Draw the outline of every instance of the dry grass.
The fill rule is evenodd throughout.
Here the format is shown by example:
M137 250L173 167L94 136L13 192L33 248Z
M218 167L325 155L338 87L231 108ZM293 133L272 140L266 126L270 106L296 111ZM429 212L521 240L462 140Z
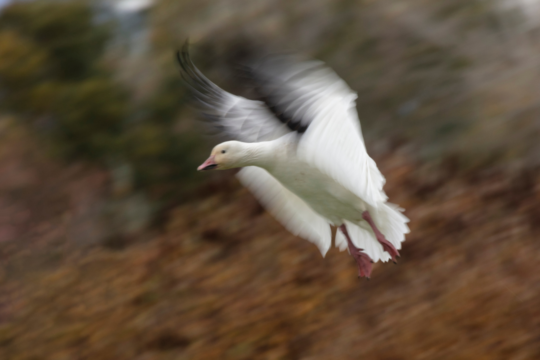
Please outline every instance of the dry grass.
M22 151L18 157L2 155L0 160L3 176L0 199L13 205L0 208L3 219L16 207L35 211L14 226L0 247L2 258L0 294L0 359L355 359L540 359L540 310L537 297L540 291L540 273L536 268L540 245L537 239L539 227L540 170L479 169L465 173L448 164L440 166L413 163L400 153L384 156L377 160L388 181L387 189L392 200L407 208L412 230L404 246L399 264L376 264L371 281L358 280L353 259L333 248L324 260L314 245L290 235L230 176L208 185L200 191L210 195L172 210L161 234L142 236L125 248L76 244L77 228L68 232L70 214L105 195L106 182L92 170L50 170L52 165L36 166L44 162ZM17 175L16 168L28 170L27 181L7 181ZM15 199L11 183L21 184L18 194L27 194ZM92 202L80 194L94 194ZM40 196L47 201L28 202Z

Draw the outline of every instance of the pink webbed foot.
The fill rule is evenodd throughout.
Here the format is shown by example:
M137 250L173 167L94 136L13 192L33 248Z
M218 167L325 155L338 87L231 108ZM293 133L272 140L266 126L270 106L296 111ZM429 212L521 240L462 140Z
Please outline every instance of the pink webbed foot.
M350 246L348 251L350 251L357 264L358 270L358 277L365 277L369 280L371 276L373 260L365 253L361 251L364 249L360 249L355 247L352 250Z
M350 253L356 261L358 269L358 277L365 277L370 280L372 269L373 260L367 254L363 252L363 249L359 249L352 243L345 225L342 225L339 227L347 239L348 247Z
M391 244L379 230L376 226L371 216L367 210L362 215L363 219L367 221L371 227L375 234L377 239L382 246L385 251L389 253L392 258L393 262L396 263L396 257L400 258L400 255L396 248Z

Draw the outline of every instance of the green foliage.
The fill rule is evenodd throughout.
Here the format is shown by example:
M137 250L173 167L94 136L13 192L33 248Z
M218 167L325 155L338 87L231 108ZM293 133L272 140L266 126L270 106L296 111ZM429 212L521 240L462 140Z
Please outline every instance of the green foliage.
M192 134L178 135L174 129L176 116L183 103L181 81L177 76L161 83L153 95L142 101L131 100L131 94L113 78L111 71L102 66L105 48L112 35L110 26L96 23L91 7L85 2L61 2L37 1L15 3L7 7L0 15L0 109L11 113L32 127L54 155L69 161L82 159L106 166L127 165L132 171L134 185L158 196L179 196L184 188L178 184L186 181L197 165L190 155L196 146L197 137Z
M127 98L116 85L106 78L91 78L86 80L64 86L56 96L55 111L57 119L52 135L59 151L72 157L95 159L106 159L110 154L118 151L119 138L122 133L122 123L127 114Z
M0 29L8 29L34 41L42 48L47 49L50 59L47 64L52 76L67 80L79 80L91 75L96 65L96 61L101 57L107 40L110 35L109 28L103 25L97 26L93 18L92 10L85 2L56 2L37 1L15 3L4 10L0 17Z
M4 108L13 109L24 109L27 103L32 97L33 87L44 78L45 72L42 66L46 61L48 54L42 49L38 48L34 42L11 30L0 30L0 89L2 96L2 104Z
M238 90L238 85L226 77L220 80L216 75L235 73L232 67L252 40L268 45L268 50L291 50L312 55L325 61L358 93L357 103L366 138L392 135L415 138L422 147L440 147L445 142L459 144L461 134L476 120L478 100L472 97L471 78L466 78L468 70L479 62L455 37L470 30L467 24L476 26L485 37L495 20L494 1L445 0L427 5L426 0L408 0L409 9L392 3L316 0L309 6L277 0L276 5L288 8L287 15L269 17L270 3L250 11L251 3L224 18L218 8L193 1L156 0L149 14L149 52L136 58L138 68L134 72L128 61L118 60L121 65L128 64L121 78L135 88L132 92L113 78L114 60L105 66L104 55L112 35L112 27L96 21L91 4L85 1L38 1L13 3L0 13L0 110L9 112L36 129L55 154L65 159L82 159L105 165L118 164L129 167L135 185L160 196L172 198L179 196L197 176L193 170L209 148L191 128L190 120L177 121L185 105L185 92L174 66L172 51L180 46L190 34L193 40L197 65L226 89ZM125 57L124 49L117 47L119 60ZM144 69L140 82L137 72Z
M172 124L179 109L187 105L187 101L188 95L185 87L182 83L178 74L174 73L164 79L160 87L148 101L145 105L150 115L156 121L164 125L172 125Z
M198 163L193 155L198 143L198 137L191 133L177 134L171 132L169 128L162 126L157 122L148 120L129 130L124 138L124 143L127 159L135 168L135 185L140 188L145 188L149 190L158 198L171 197L177 197L183 194L189 185Z
M40 66L46 59L46 54L40 49L35 49L35 43L15 32L7 30L0 32L0 60L0 72L2 75L2 82L6 85L12 87L21 87L38 79L42 73Z
M187 100L187 95L178 76L167 77L153 93L138 109L131 122L126 126L122 139L122 146L124 158L135 168L134 179L136 187L148 189L156 197L162 199L176 199L186 193L193 184L197 173L195 169L208 150L201 141L201 136L193 130L185 121L177 122L179 110L185 107Z
M115 146L127 113L128 98L106 72L99 66L109 33L106 27L95 23L91 9L87 4L78 2L37 2L14 3L0 14L0 90L3 95L2 108L15 114L33 124L42 124L40 134L51 143L54 152L66 158L82 158L100 161L109 152L117 150Z

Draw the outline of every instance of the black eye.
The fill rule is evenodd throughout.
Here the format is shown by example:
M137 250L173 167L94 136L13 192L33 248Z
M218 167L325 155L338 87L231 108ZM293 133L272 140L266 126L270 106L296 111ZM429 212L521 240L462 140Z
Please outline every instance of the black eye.
M226 150L222 150L221 153L224 154L226 153Z

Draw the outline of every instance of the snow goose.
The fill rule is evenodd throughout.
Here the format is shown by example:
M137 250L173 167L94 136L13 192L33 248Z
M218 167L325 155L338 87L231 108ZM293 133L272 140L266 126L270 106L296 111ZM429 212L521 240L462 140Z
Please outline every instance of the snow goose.
M209 158L197 170L219 170L242 168L237 175L242 184L247 187L269 212L291 232L316 244L324 257L331 245L332 237L330 225L339 227L334 244L342 250L348 249L358 265L358 276L370 278L373 263L379 261L386 262L391 259L395 262L405 234L409 232L407 224L408 220L397 206L387 202L387 197L383 190L385 180L366 150L355 106L356 94L331 70L320 61L299 61L295 58L283 55L266 57L247 71L260 98L259 102L228 93L207 79L191 62L187 42L178 56L182 75L204 114L219 131L235 140L224 142L214 147Z

